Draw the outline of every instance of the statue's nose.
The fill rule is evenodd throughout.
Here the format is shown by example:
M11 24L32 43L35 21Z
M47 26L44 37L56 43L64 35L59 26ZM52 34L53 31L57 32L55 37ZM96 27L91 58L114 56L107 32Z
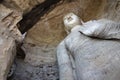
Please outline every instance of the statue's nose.
M74 19L72 17L68 17L68 22L72 21Z

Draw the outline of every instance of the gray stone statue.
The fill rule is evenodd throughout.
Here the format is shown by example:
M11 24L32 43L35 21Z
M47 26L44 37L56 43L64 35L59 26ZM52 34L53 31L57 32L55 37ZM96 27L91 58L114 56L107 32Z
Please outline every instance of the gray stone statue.
M69 33L69 35L58 45L57 50L57 56L59 68L60 80L120 80L120 24L116 22L110 20L104 19L90 21L83 23L85 22L78 22L82 20L73 13L68 13L64 18L64 23L66 28L67 26L66 30L68 29L67 33ZM72 24L72 28L71 26Z

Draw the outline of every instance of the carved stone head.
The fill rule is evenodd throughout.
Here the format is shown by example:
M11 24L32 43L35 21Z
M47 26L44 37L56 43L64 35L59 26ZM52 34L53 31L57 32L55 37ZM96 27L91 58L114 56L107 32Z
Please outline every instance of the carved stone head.
M76 15L73 13L68 13L68 14L64 16L63 20L65 27L66 32L69 33L71 32L71 29L77 25L82 25L81 19Z

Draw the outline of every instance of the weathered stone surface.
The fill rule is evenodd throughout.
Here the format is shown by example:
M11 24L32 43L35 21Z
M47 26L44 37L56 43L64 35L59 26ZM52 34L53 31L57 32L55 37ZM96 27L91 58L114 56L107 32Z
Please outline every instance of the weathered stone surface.
M16 42L21 42L22 38L21 39L21 34L18 30L16 25L21 19L21 14L18 12L14 10L8 8L1 4L0 5L0 12L1 10L0 15L0 80L6 80L7 75L11 66L13 61L16 54L16 43L14 42L18 41Z
M32 65L28 63L27 63L20 59L16 59L15 62L17 66L16 65L16 69L13 75L10 80L59 80L58 73L58 67L56 63L40 64L42 65L36 66Z
M45 1L46 0L6 0L4 1L15 7L18 7L20 9L25 13L29 12L32 8L41 3Z
M6 39L5 37L1 36L0 37L0 80L6 80L7 75L9 71L10 67L12 64L12 62L16 53L15 49L16 50L15 42L12 38Z
M24 48L23 48L26 54L25 61L35 66L46 63L54 63L56 60L55 50L55 46L47 45L48 44L39 46L38 45L27 43L29 44L24 44Z
M105 18L119 22L120 20L120 13L119 15L120 11L120 1L118 0L107 0L103 3L105 4L101 7L101 11L100 11L102 19L103 18ZM100 18L100 17L99 16L99 18Z
M71 34L67 36L67 38L59 44L57 52L58 61L59 65L60 73L60 80L118 80L120 79L120 61L119 63L120 57L119 55L120 51L120 45L119 41L114 40L106 40L103 38L101 39L93 38L85 36L79 32L79 30L82 27L79 27L79 29L71 33ZM73 58L73 62L72 64L72 60ZM72 57L72 58L70 57L71 55ZM90 25L89 27L91 27ZM74 73L75 71L75 75ZM77 76L77 79L76 78Z
M11 37L18 41L21 41L22 37L21 39L22 36L19 30L18 29L16 24L22 19L21 15L22 17L22 13L12 9L10 9L1 4L0 7L0 12L1 10L0 15L0 24L3 24L4 26L3 28L3 25L1 29L0 32L1 30L0 34L2 34L8 37Z

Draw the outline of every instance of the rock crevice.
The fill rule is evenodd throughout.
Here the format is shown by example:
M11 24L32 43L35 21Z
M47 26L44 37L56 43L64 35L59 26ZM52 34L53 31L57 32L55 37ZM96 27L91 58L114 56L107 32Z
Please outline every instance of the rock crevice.
M36 24L40 19L43 15L44 15L50 10L54 8L56 4L60 2L62 0L45 0L44 2L36 6L28 13L23 16L23 18L19 23L20 25L19 30L20 30L22 34L26 32Z

